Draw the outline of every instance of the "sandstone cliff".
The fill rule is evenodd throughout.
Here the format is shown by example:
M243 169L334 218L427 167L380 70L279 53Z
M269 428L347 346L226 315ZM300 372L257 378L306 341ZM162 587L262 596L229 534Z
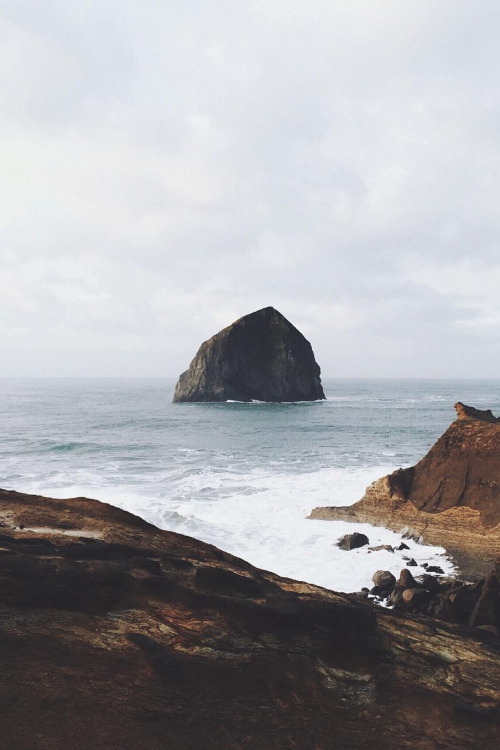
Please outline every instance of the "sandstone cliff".
M161 530L119 509L87 499L56 500L0 490L0 743L3 750L158 750L165 748L180 750L329 750L333 747L368 750L388 748L475 750L494 746L500 729L499 690L500 671L497 646L479 631L471 638L458 626L399 616L353 598L264 572L207 544Z
M268 307L241 318L202 344L188 370L181 375L175 389L174 402L191 401L224 401L228 400L247 401L255 400L275 402L325 399L320 378L320 369L315 360L311 345L297 329L282 315L272 307Z
M413 467L399 470L375 482L367 488L365 496L354 506L315 508L310 518L330 520L349 520L381 525L396 531L408 527L416 533L421 534L424 542L443 546L456 558L463 572L486 573L500 549L500 421L489 411L481 411L458 402L456 406L457 418L420 462Z

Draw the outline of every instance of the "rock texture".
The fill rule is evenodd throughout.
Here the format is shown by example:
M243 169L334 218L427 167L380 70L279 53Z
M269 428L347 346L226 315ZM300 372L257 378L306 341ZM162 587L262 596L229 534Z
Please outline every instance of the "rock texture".
M337 545L340 549L348 551L364 546L369 544L369 540L366 535L357 532L345 535L338 540Z
M178 750L314 750L391 748L474 750L494 746L500 729L499 695L500 665L496 644L465 636L459 626L402 616L356 599L264 572L207 544L161 530L119 509L88 499L55 500L0 490L0 733L2 750L158 750L169 747Z
M202 344L188 370L181 375L175 389L173 402L207 402L233 400L240 401L258 400L272 402L311 401L325 398L320 378L320 369L315 360L311 345L297 329L273 307L267 307L241 318Z
M427 574L414 578L409 569L402 569L398 582L389 571L377 571L373 577L374 586L369 593L382 600L388 599L395 609L421 613L444 621L474 628L484 637L498 638L500 631L500 558L486 578L482 578L472 583L458 579L441 579L436 576Z
M457 560L461 569L467 573L486 573L500 551L500 422L488 411L480 411L459 402L456 406L458 417L419 463L413 467L399 470L373 483L359 502L349 507L315 508L310 518L332 520L348 520L384 526L398 532L409 528L412 534L421 535L424 542L444 546Z
M492 410L480 410L466 405L461 402L457 402L455 405L458 419L466 419L470 418L491 423L496 423L500 422L500 418L495 417L491 411Z

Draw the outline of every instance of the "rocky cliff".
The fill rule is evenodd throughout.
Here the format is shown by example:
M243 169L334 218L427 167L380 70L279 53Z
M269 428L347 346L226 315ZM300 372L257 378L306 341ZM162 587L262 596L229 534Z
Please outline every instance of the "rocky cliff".
M496 555L500 554L500 421L489 411L481 411L458 402L456 406L457 418L420 462L413 467L399 470L375 482L367 488L365 496L353 506L317 508L311 513L311 518L330 520L348 520L381 525L396 531L409 527L427 543L443 546L456 558L463 572L486 573Z
M472 635L459 626L404 616L307 584L288 580L260 570L207 544L161 530L119 509L84 498L60 500L0 491L0 733L2 750L159 750L164 747L179 750L329 750L333 747L368 750L388 748L475 750L494 746L500 729L499 695L500 665L496 641L476 629Z
M174 402L193 401L224 401L228 400L247 401L257 400L273 402L306 400L311 401L325 398L320 378L320 369L315 360L311 345L297 329L273 307L268 307L241 318L202 344L188 370L181 375L175 389Z

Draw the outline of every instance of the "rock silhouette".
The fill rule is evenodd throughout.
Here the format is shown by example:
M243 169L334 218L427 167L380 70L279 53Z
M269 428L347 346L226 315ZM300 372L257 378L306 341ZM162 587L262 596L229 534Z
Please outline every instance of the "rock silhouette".
M249 402L253 400L271 402L313 401L325 398L320 378L320 368L316 362L311 345L299 331L280 313L272 307L267 307L243 317L221 331L201 345L188 370L181 375L176 386L173 402L217 402L231 400Z

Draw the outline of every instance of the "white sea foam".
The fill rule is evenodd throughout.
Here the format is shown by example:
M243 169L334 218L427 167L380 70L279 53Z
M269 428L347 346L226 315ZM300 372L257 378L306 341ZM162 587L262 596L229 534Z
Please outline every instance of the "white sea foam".
M441 556L442 550L410 543L406 553L370 552L365 548L344 553L335 546L338 537L357 528L354 524L306 520L314 506L349 505L362 497L367 484L400 466L410 466L422 457L454 417L453 404L458 400L500 410L500 381L481 382L379 381L325 381L326 401L295 404L224 403L214 404L171 404L175 381L168 386L162 381L62 382L41 381L0 383L0 410L4 417L0 446L0 486L55 497L89 496L112 503L163 527L202 539L278 573L347 592L370 584L373 572L384 567L397 575L405 563L403 556L414 557L417 562L437 562L449 573L452 566ZM399 537L381 528L364 527L372 546L387 544L398 547Z
M449 574L453 569L442 548L429 547L406 540L410 549L403 552L370 551L365 547L347 552L335 546L339 537L355 530L367 534L371 546L387 544L397 548L402 537L383 528L345 522L327 522L306 519L314 506L321 505L349 505L359 499L370 482L395 468L383 465L369 468L326 468L316 472L294 473L274 473L256 468L245 474L208 469L187 475L176 483L169 497L139 493L137 487L96 486L94 496L137 514L160 527L192 536L215 545L256 565L284 576L310 582L335 590L351 592L370 585L375 570L387 569L397 576L406 563L404 557L413 557L419 565L425 562L438 564ZM63 495L57 486L50 491L57 496L76 496L88 493L88 485L71 485L66 482ZM424 572L424 568L416 567L414 573Z
M258 566L288 577L304 580L337 590L354 591L371 584L372 574L379 569L387 569L397 575L405 565L404 556L413 557L418 563L439 561L441 567L451 573L452 566L443 556L443 548L430 548L409 541L410 551L392 553L388 551L369 552L367 547L348 552L340 550L335 543L344 534L357 530L367 534L371 546L387 544L397 547L402 537L385 529L343 522L312 521L307 518L313 506L326 504L347 505L360 498L367 483L387 472L387 467L379 467L374 470L353 470L327 469L312 474L245 477L245 485L253 490L253 495L240 492L209 502L179 502L176 511L186 519L184 531L190 534L192 525L202 538L248 560ZM215 479L204 476L203 483ZM233 475L227 481L235 482Z

